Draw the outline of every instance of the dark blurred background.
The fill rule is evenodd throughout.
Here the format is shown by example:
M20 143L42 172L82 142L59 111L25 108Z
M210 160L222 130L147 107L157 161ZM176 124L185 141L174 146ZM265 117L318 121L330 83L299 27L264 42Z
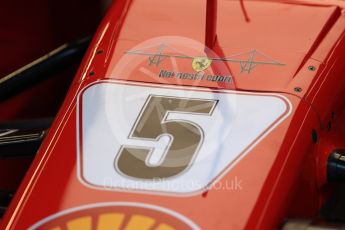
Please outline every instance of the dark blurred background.
M33 0L29 1L25 0L2 0L0 3L0 79L14 71L44 55L67 42L72 42L81 38L94 34L107 8L110 4L111 0ZM29 119L55 116L63 100L80 63L80 59L71 64L67 67L58 71L39 83L5 100L0 100L0 123L16 120ZM10 157L8 158L0 158L0 190L11 191L15 191L31 162L33 157Z

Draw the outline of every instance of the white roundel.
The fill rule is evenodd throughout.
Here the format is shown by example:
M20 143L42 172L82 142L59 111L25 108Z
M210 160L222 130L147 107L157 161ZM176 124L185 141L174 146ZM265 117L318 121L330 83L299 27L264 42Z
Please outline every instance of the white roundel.
M188 87L164 86L155 84L133 83L117 81L103 81L88 86L80 94L78 100L78 177L85 184L95 188L111 190L110 189L143 192L155 192L165 194L175 194L186 195L202 192L234 166L263 138L289 115L292 106L284 97L274 94L247 93L222 90L216 90Z

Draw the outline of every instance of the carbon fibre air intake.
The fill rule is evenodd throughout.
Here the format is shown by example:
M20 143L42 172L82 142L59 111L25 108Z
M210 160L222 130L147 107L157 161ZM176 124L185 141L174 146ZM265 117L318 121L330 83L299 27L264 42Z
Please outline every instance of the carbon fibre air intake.
M338 150L334 150L330 155L328 159L327 170L327 177L329 182L345 182L345 150L341 149L336 149Z
M4 101L13 96L29 88L38 83L43 81L61 70L69 67L74 63L79 63L83 56L88 46L90 41L90 37L86 37L82 39L75 42L65 44L61 46L49 53L32 62L10 74L4 77L0 78L0 101Z
M0 190L0 218L2 217L7 209L8 206L11 201L14 194L14 191L12 191Z
M14 121L0 124L0 158L17 157L23 157L34 156L39 148L45 136L46 132L49 128L53 120L52 118L42 118L40 119L26 120L18 121Z

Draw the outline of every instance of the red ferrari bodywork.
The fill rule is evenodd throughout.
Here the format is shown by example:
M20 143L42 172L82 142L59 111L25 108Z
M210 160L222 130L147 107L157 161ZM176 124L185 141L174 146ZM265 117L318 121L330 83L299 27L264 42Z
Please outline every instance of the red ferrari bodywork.
M47 218L63 211L94 204L109 204L114 203L123 204L118 212L131 213L129 204L143 204L177 213L185 218L202 229L275 229L281 227L286 218L314 218L327 196L326 185L326 163L328 155L334 148L344 147L343 110L344 106L345 80L343 74L345 67L345 20L343 8L345 4L340 1L240 1L217 0L217 9L207 18L206 1L119 0L114 2L98 29L60 110L2 222L2 229L26 229ZM80 110L79 99L87 87L104 83L175 89L182 86L184 90L209 89L219 92L235 92L240 95L273 95L284 99L286 110L283 114L284 119L271 125L265 135L257 136L258 140L238 162L230 167L217 179L217 183L224 184L230 181L236 183L229 189L210 188L199 193L183 196L171 194L143 193L129 190L103 189L88 186L79 178L78 153L80 117L85 115ZM155 48L163 41L168 40L166 36L187 38L201 44L210 43L215 54L221 58L237 55L234 62L221 60L225 64L224 68L232 78L231 84L214 81L193 81L186 79L167 78L163 80L159 77L161 69L172 69L166 61L159 67L147 63L147 55L129 55L128 51L139 50L148 44ZM175 58L181 72L193 72L190 60ZM157 222L165 220L177 225L178 220L169 220L161 214L152 214ZM215 39L207 42L206 30L211 34L214 29L216 35ZM91 228L96 229L96 214L89 214L93 216ZM61 230L65 220L53 223ZM200 56L200 53L193 54L186 51L188 55ZM228 120L218 121L226 124ZM250 63L256 66L247 67Z

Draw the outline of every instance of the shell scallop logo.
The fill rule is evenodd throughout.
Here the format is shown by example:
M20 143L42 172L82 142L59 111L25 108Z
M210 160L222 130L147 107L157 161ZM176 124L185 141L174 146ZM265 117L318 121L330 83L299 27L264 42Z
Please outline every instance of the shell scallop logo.
M62 211L46 218L37 223L29 228L29 230L182 230L199 229L199 227L185 217L171 210L157 206L138 203L118 202L116 203L102 203L83 206Z

